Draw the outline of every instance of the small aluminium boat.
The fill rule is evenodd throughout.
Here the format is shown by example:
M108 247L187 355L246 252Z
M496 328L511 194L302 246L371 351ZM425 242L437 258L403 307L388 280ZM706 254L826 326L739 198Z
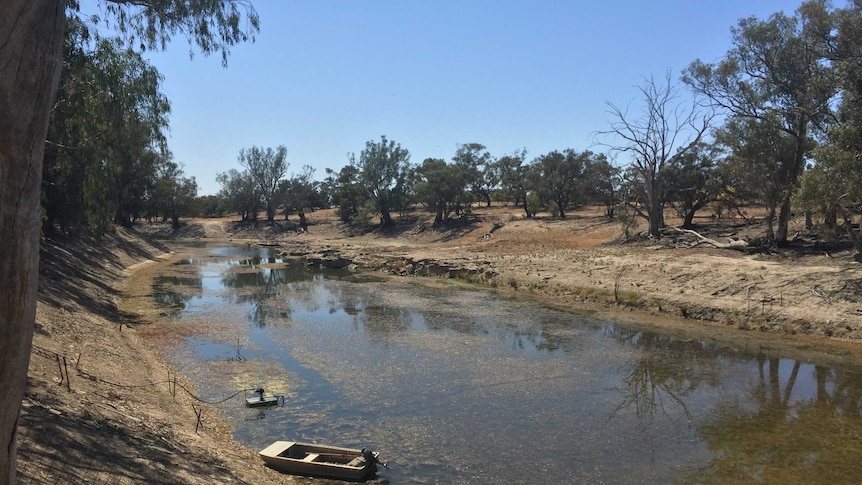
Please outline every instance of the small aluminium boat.
M257 388L253 396L244 398L248 407L263 407L272 406L277 405L281 399L283 405L283 396L266 393L263 388Z
M354 449L323 445L284 441L277 441L259 452L267 466L283 473L319 477L358 481L369 478L377 471L378 453L364 449Z

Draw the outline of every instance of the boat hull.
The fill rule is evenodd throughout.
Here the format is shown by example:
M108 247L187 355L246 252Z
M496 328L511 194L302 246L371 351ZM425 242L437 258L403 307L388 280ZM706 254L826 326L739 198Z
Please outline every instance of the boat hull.
M377 453L370 453L371 461L367 459L369 453L362 450L323 445L283 441L278 441L259 452L266 465L282 473L356 481L364 480L371 476L377 471L376 462Z
M267 394L263 396L246 397L246 405L249 407L261 407L274 406L279 404L280 397L275 395Z

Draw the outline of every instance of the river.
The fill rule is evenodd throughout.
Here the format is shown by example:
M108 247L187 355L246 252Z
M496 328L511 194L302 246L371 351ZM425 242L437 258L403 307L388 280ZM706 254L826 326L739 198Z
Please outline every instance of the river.
M258 385L285 397L284 406L261 410L244 408L242 399L234 398L214 405L233 428L235 440L256 451L279 439L373 448L391 465L379 473L379 482L406 483L853 483L862 475L862 369L854 366L835 367L828 358L796 358L773 349L745 348L657 333L648 329L601 320L587 312L560 311L530 300L506 298L495 292L432 278L388 278L309 268L297 260L281 259L270 248L211 244L188 248L188 258L164 267L153 283L153 298L164 309L161 324L174 336L164 348L164 358L193 381L202 399L215 402Z

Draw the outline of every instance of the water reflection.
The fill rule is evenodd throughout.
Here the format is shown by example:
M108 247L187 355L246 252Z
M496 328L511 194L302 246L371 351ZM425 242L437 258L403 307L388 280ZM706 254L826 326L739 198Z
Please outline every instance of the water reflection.
M851 483L858 478L860 442L862 435L860 377L859 372L847 372L761 354L756 359L757 377L745 387L741 399L717 405L713 416L701 428L701 434L717 458L712 464L703 471L702 476L719 481L739 476L782 483L789 480L795 483Z
M686 398L703 386L714 387L720 383L719 373L721 369L715 356L722 349L697 341L685 341L674 337L636 330L613 327L608 334L622 343L639 351L639 357L623 371L621 391L625 397L615 409L614 414L630 407L639 418L648 419L657 413L665 411L665 405L677 406L688 421L692 416L686 404Z
M202 325L182 350L167 356L213 398L234 392L238 375L283 386L289 397L284 407L259 414L237 405L221 409L234 426L236 439L255 450L279 438L378 448L394 466L381 475L395 483L623 483L716 482L847 483L862 473L862 372L857 368L836 368L810 359L734 349L714 343L682 339L545 308L529 302L499 299L490 293L451 287L428 288L410 284L411 280L360 279L339 271L317 271L295 261L279 261L266 248L206 248L189 259L189 270L157 280L153 289L178 295L156 300L167 306L186 301L179 318ZM250 342L241 352L248 362L230 360L233 339ZM194 365L206 365L217 360L221 372L199 372ZM229 328L230 339L218 336Z

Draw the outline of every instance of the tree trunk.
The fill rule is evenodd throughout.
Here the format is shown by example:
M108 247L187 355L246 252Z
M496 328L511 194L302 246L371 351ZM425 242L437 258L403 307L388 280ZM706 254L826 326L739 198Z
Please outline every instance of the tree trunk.
M774 242L775 240L774 226L773 225L775 217L776 209L776 205L774 202L770 202L770 203L766 220L767 230L765 237L766 240L770 242Z
M299 219L299 224L302 231L307 233L308 231L308 225L306 217L304 211L300 210L298 213Z
M661 192L655 169L645 177L645 187L647 198L648 208L647 212L649 225L649 236L658 240L661 236L660 231L663 226L663 206L659 196Z
M685 213L684 219L682 227L685 229L691 229L694 227L693 223L693 219L696 213L696 209L692 209Z
M780 209L775 237L775 242L779 245L785 245L787 242L789 230L789 222L792 214L791 211L791 202L790 195L787 195L782 202Z
M527 201L527 197L525 193L521 200L522 202L522 207L525 213L526 218L532 218L533 215L531 214Z
M391 217L390 212L387 208L381 208L381 225L383 226L387 226L391 225L392 221Z
M40 195L44 146L52 101L58 85L62 59L64 11L64 0L0 0L0 122L0 236L4 240L0 247L0 483L16 483L17 424L21 402L25 389L34 326L37 291L40 219Z
M267 221L270 225L274 224L275 214L275 208L271 205L267 205L266 209Z
M662 226L661 222L661 218L658 213L661 206L655 205L649 208L649 236L650 236L656 239L660 239L661 235L660 231Z

